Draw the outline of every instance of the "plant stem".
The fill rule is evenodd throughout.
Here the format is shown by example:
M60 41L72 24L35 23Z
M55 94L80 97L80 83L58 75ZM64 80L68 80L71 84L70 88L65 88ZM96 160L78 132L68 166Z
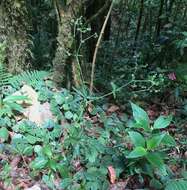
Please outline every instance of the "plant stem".
M108 21L113 7L114 3L115 0L113 0L110 7L107 15L101 30L97 43L95 48L92 64L91 76L90 87L90 94L92 94L93 90L93 84L95 72L95 67L98 50L103 36L103 35Z

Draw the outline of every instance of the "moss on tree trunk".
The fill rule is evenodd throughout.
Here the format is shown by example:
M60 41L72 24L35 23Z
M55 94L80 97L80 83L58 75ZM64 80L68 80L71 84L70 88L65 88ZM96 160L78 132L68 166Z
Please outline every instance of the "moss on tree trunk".
M77 61L75 56L76 46L76 40L74 35L73 34L73 25L72 20L75 20L79 15L79 11L81 8L81 3L73 1L66 5L62 5L60 1L58 0L54 1L54 3L56 11L57 16L58 14L58 34L57 38L58 46L56 53L55 58L53 62L54 68L54 76L53 78L57 86L62 86L63 82L67 87L70 87L73 83L73 85L78 86L82 83L81 79L79 63Z
M1 3L1 13L2 15L1 22L4 23L3 33L5 34L5 39L7 47L7 55L6 60L9 71L13 73L21 72L23 70L30 67L29 61L31 56L29 52L29 47L30 41L28 36L27 33L29 30L29 18L26 6L26 1L22 0L21 1L9 0L2 0Z

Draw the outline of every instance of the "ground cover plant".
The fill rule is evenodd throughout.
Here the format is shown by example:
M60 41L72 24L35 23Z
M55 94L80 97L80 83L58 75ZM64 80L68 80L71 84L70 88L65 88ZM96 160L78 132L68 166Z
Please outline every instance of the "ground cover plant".
M186 79L187 71L186 66L187 56L187 0L89 0L30 0L0 0L0 189L5 190L124 190L128 189L163 190L187 190L187 173L186 169L187 159L187 86Z

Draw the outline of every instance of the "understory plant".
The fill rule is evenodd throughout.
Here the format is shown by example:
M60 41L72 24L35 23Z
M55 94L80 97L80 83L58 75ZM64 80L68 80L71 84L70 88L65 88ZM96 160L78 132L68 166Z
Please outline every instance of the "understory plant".
M135 120L128 131L129 137L133 145L133 149L126 157L128 160L130 171L137 174L150 176L151 180L150 185L158 189L162 188L163 184L160 182L164 182L169 174L169 169L164 161L167 157L167 147L171 147L176 145L175 141L171 135L165 130L170 124L172 121L172 115L166 116L160 116L152 123L149 118L147 113L141 108L133 103L131 103L133 114L134 120Z

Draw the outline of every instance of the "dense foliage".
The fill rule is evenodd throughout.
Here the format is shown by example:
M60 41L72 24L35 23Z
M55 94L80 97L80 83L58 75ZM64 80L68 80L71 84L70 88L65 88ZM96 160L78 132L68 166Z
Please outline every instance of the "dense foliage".
M11 190L42 190L97 190L150 189L183 190L187 189L187 173L186 169L187 159L187 130L186 126L187 106L187 1L182 0L42 0L0 0L0 189Z

